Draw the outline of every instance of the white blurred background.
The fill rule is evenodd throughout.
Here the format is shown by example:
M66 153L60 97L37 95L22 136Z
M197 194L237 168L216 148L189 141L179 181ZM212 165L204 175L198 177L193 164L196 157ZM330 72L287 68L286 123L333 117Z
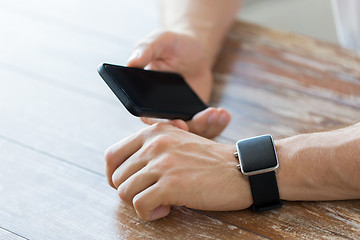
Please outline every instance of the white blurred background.
M245 4L242 11L239 14L239 18L254 22L264 26L302 34L338 44L338 39L337 37L331 4L331 0L245 0Z
M272 28L298 33L333 43L338 43L350 49L360 49L360 0L246 0L243 9L239 14L239 18Z

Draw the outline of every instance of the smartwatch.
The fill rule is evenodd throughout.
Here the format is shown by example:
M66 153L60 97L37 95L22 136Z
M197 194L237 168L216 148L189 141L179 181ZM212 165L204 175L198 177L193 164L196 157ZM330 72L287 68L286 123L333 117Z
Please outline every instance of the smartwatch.
M264 135L237 141L236 145L237 151L234 155L238 158L239 164L237 167L245 177L248 177L251 189L253 199L253 203L252 207L255 212L261 212L273 209L279 208L283 205L280 200L275 171L279 166L279 165L272 137L271 135Z

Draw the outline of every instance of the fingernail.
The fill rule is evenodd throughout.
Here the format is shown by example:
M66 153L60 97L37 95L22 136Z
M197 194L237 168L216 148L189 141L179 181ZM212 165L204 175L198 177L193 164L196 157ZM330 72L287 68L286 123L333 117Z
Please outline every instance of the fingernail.
M141 55L141 51L138 49L136 49L132 54L127 61L127 63L128 63L140 57Z
M211 124L213 124L217 122L219 117L218 118L218 113L215 111L216 112L212 112L208 118L208 122Z
M219 120L218 120L220 124L226 124L228 121L228 115L227 114L223 112L220 116Z

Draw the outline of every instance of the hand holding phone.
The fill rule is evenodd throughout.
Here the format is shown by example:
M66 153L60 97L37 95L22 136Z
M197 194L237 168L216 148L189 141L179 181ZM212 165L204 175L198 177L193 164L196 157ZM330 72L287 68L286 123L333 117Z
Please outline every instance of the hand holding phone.
M98 71L100 75L113 92L131 114L141 117L146 117L172 119L181 119L185 121L190 120L197 113L206 109L207 107L186 82L181 75L174 73L147 70L136 68L126 67L104 63L99 66Z

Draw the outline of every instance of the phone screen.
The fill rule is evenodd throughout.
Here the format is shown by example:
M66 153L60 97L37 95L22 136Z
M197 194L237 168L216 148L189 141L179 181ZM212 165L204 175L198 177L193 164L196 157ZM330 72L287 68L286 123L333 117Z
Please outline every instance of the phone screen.
M131 113L137 116L151 117L173 119L177 118L187 120L191 119L193 115L203 110L207 107L185 81L181 75L174 73L154 71L108 64L102 64L99 68L99 73L111 89L119 99Z

